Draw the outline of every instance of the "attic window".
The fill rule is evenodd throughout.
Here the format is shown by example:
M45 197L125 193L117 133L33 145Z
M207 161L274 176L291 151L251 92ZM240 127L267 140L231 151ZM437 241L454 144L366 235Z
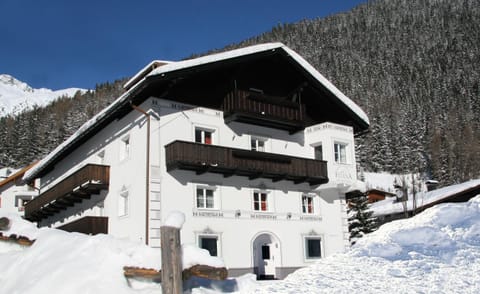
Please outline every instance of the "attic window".
M121 139L120 146L120 161L122 161L130 157L130 136L128 135Z

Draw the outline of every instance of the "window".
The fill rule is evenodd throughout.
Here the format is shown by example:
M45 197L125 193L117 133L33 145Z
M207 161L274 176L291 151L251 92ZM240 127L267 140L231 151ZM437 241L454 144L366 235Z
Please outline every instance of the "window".
M268 206L268 196L266 192L254 192L253 197L254 210L257 211L268 211L269 207Z
M307 214L313 214L314 212L314 200L313 196L309 195L302 195L302 213Z
M19 211L23 211L26 204L26 203L32 199L32 196L15 196L15 207L17 207Z
M127 136L121 139L120 154L120 159L121 161L127 159L130 155L130 136Z
M97 154L97 159L99 164L104 164L105 158L105 150L103 150L98 153Z
M199 247L208 251L209 251L210 255L213 256L218 256L218 236L199 236Z
M213 188L203 187L197 187L196 192L196 202L197 208L204 209L214 209L215 207L214 194L214 190Z
M129 203L128 199L129 195L128 189L126 187L122 187L122 188L119 194L118 203L118 216L124 216L128 215L129 209Z
M305 240L305 248L306 258L309 259L316 259L321 258L321 238L319 237L306 237Z
M256 151L265 152L266 151L265 146L266 140L261 138L252 137L251 140L251 149L252 151Z
M322 145L318 145L314 147L314 159L319 160L323 160L323 150Z
M334 150L335 162L340 163L347 163L347 145L342 143L334 143Z
M205 144L213 144L213 131L197 128L195 130L195 142Z

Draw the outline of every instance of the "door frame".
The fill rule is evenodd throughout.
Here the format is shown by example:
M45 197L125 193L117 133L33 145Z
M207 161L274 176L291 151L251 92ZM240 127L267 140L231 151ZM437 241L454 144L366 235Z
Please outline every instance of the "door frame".
M257 279L275 279L277 275L275 270L280 267L282 263L281 249L281 245L280 240L274 233L267 231L257 233L251 240L252 260L252 264L254 272L257 276ZM262 256L262 246L269 246L270 259L266 263Z

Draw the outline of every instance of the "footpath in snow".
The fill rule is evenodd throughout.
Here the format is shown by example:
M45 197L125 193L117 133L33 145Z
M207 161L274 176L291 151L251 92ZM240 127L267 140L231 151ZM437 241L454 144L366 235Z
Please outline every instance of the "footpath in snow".
M288 276L285 280L258 283L252 274L222 282L208 283L202 280L190 281L187 293L410 293L480 293L480 195L465 203L452 203L437 205L410 219L396 221L383 225L379 230L360 239L349 252L325 258ZM31 247L23 247L12 243L0 242L0 293L45 294L62 293L161 293L161 285L148 282L137 282L129 285L123 275L123 266L128 265L159 269L161 253L142 244L105 235L89 236L46 228L38 229L32 224L12 215L6 215L14 221L11 227L4 235L17 234L37 240ZM218 259L204 256L206 251L185 246L186 259L191 263L197 258L215 265L222 264Z

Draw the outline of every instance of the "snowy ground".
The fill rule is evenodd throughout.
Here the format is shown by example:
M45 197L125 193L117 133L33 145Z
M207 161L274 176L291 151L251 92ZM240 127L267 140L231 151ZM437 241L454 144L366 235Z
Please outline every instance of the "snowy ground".
M389 223L384 225L377 231L360 239L350 252L324 259L311 267L300 270L287 277L284 281L259 289L254 293L480 293L480 195L467 203L443 204L429 209L413 218Z
M361 239L348 253L335 255L321 260L313 266L299 270L282 281L256 283L253 275L209 284L202 280L191 281L190 285L197 285L188 292L203 293L234 292L239 293L480 293L480 195L465 203L444 204L431 208L411 219L397 221L384 225L377 231ZM0 293L160 293L160 285L140 282L129 285L123 276L122 266L129 265L159 268L160 253L143 245L105 235L89 236L49 229L37 229L29 223L10 215L14 220L12 227L4 235L17 233L37 240L31 247L24 247L0 241ZM187 259L193 260L201 253L190 248Z

